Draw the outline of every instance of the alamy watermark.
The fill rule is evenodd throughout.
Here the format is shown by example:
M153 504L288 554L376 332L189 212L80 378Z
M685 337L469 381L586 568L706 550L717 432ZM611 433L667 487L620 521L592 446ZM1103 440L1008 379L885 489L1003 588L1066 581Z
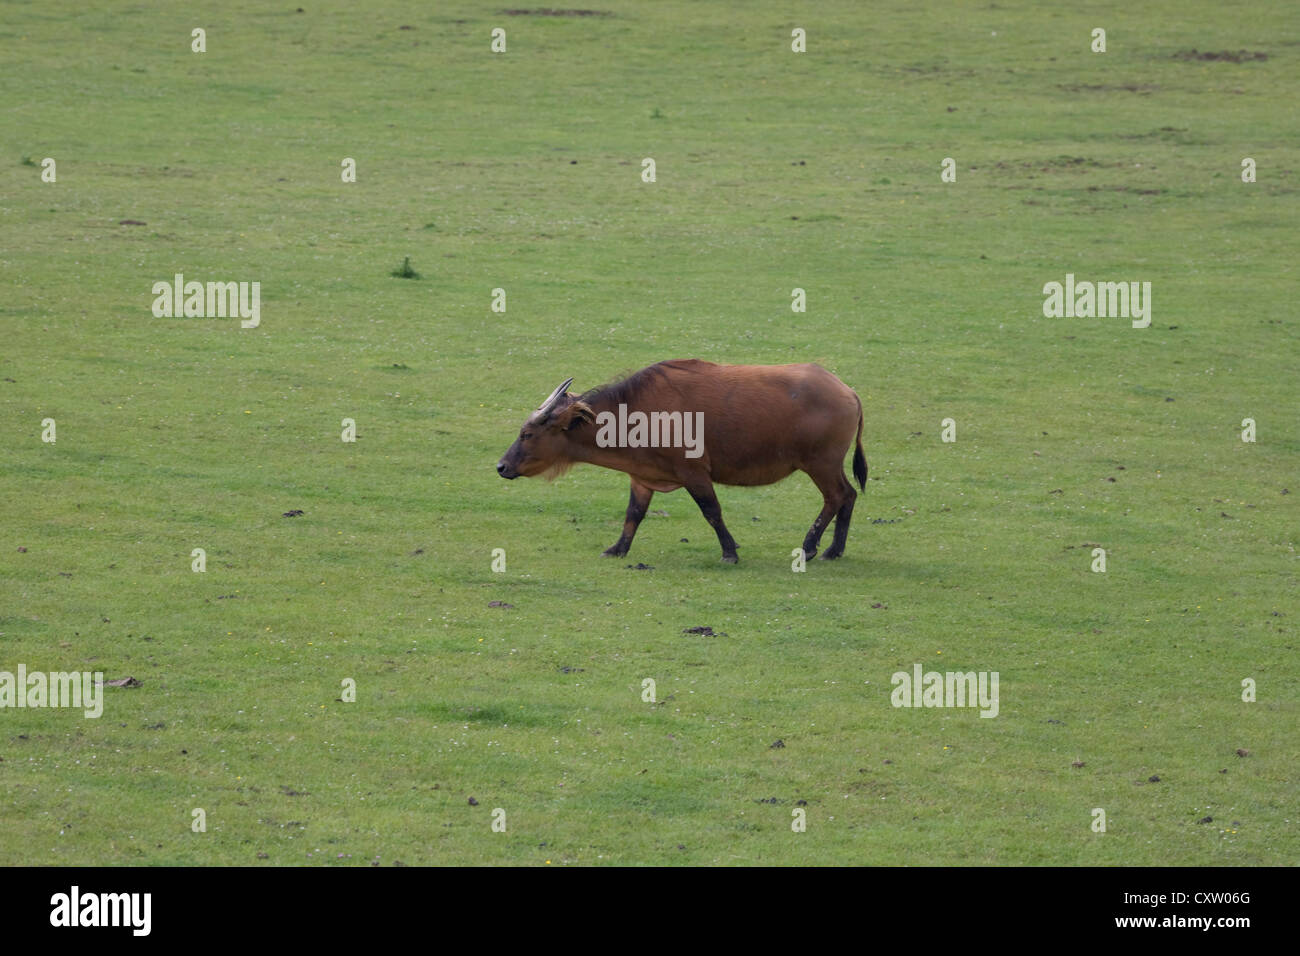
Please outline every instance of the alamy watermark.
M134 936L148 936L151 931L151 893L83 893L77 885L72 885L69 893L56 893L51 898L50 924L54 927L131 927Z
M1067 273L1064 284L1054 281L1046 283L1043 288L1043 313L1045 317L1092 318L1120 317L1132 319L1132 328L1145 328L1151 325L1151 282L1099 282L1083 281L1076 283L1074 273Z
M891 694L891 703L895 708L908 707L980 707L980 718L997 717L999 710L999 672L923 672L922 664L916 663L911 674L900 671L893 674L891 679L894 689Z
M658 448L662 447L685 448L685 458L700 458L703 453L704 413L700 412L627 411L627 404L618 404L618 412L602 411L595 417L598 428L596 443L599 447L637 448L642 447Z
M25 665L19 663L17 673L0 670L0 707L30 708L59 707L83 708L85 718L100 718L103 709L102 688L103 676L102 672L27 672Z
M152 306L152 313L157 318L184 317L189 318L240 317L242 328L256 328L260 323L260 281L212 282L184 281L183 274L175 274L173 282L159 281L153 284L151 292L156 297Z

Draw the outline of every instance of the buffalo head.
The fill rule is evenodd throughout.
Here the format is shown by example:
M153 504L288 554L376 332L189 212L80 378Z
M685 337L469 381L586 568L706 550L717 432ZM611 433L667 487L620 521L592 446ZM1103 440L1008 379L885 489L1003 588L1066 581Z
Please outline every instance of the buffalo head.
M569 378L555 390L528 419L521 428L519 436L496 465L497 473L508 480L521 476L530 477L544 474L553 477L565 471L574 461L575 431L585 424L592 424L595 418L593 410L581 400L567 394L567 389L574 379Z

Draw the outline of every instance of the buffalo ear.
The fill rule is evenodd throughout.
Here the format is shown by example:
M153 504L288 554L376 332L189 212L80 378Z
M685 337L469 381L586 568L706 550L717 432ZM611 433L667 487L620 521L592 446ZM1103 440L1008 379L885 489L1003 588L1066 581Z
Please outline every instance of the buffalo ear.
M595 423L595 415L593 410L585 403L579 400L570 404L568 411L570 418L565 426L565 430L571 430L584 423L591 424Z

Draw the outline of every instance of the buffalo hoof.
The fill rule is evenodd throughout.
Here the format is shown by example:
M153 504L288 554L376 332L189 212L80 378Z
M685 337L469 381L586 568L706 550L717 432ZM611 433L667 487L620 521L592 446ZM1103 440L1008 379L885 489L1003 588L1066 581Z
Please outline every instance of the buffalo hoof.
M834 560L842 556L843 551L836 551L832 549L827 551L821 555L821 560Z
M818 550L814 548L810 551L804 548L804 560L810 560L817 556Z
M733 564L738 564L738 556L735 554L724 554L721 559L722 563Z
M619 550L616 546L612 546L601 553L603 557L614 558L623 557L628 553L626 548Z

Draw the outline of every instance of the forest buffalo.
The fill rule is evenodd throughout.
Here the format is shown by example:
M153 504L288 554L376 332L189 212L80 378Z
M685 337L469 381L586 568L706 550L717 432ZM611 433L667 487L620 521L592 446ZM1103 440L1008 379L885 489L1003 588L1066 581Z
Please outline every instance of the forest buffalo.
M632 483L622 536L603 555L616 558L626 554L655 491L670 492L685 486L718 536L724 562L737 563L737 545L724 524L713 484L754 486L776 483L799 469L809 475L823 495L824 504L801 545L806 558L815 556L823 533L833 516L837 519L833 541L822 557L830 560L842 555L857 494L843 471L844 457L856 439L852 471L863 491L868 473L862 446L863 411L858 395L834 375L816 364L770 366L721 365L694 359L659 362L618 381L573 397L567 390L572 378L560 385L525 422L518 437L495 466L502 478L557 476L576 463L588 463L628 473Z

